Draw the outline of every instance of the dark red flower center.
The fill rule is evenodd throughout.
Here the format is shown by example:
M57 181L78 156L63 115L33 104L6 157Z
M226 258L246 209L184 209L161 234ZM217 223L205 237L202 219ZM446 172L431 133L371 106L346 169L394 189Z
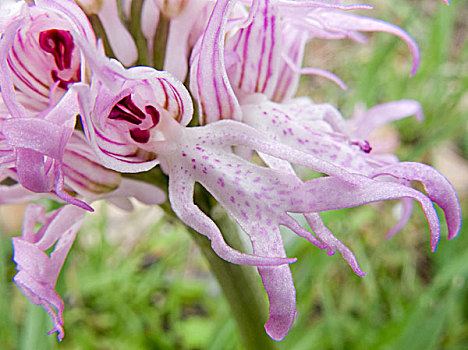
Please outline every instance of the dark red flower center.
M59 70L69 69L71 67L72 53L74 46L73 38L69 31L56 29L52 29L41 32L39 35L39 44L42 50L49 53L53 55L54 59L56 65Z
M133 140L139 143L145 143L149 141L150 135L150 129L157 125L160 117L159 112L154 106L148 105L145 106L145 114L132 100L130 94L124 97L114 105L108 117L110 119L123 121L135 125L141 125L148 116L151 120L150 126L145 128L135 127L130 129L129 132Z
M51 30L42 31L39 35L39 42L40 48L46 52L51 54L58 70L52 70L51 75L54 82L59 82L59 86L64 89L67 89L69 84L79 81L79 69L72 77L67 79L60 77L60 71L66 70L71 68L73 50L75 45L74 46L73 38L69 31L56 29L49 29Z

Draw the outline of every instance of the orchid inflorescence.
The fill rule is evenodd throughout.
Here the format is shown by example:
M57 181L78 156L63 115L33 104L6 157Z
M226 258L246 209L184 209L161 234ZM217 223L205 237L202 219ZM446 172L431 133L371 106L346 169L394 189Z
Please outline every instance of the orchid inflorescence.
M315 38L365 40L362 32L384 31L402 38L413 55L413 75L420 61L417 43L403 30L386 22L348 12L372 9L369 5L313 0L191 0L144 0L137 19L130 1L57 0L3 1L0 11L0 120L1 170L0 204L28 202L45 196L65 205L50 213L40 204L30 204L25 211L22 236L13 238L14 256L18 272L13 280L34 304L42 305L52 318L59 340L63 339L63 302L55 290L56 279L87 211L92 211L92 201L105 198L117 206L128 207L129 196L148 204L159 205L169 199L172 210L183 223L210 239L213 252L230 263L256 266L268 295L270 316L265 328L270 337L279 341L286 336L296 317L295 291L289 265L297 259L286 257L279 226L285 226L332 256L338 250L356 274L364 275L353 254L322 222L319 212L391 199L401 199L403 210L399 222L388 232L391 237L407 223L415 201L419 202L429 224L432 251L436 249L441 231L434 203L444 211L450 239L456 237L461 225L460 204L451 184L436 169L420 163L400 162L394 155L380 152L368 142L371 132L386 123L411 116L423 117L420 103L410 100L391 101L365 110L359 109L347 120L330 104L316 104L308 97L295 97L301 74L313 74L328 78L345 88L343 81L324 69L302 66L306 44ZM204 187L231 216L251 241L252 253L239 252L228 245L216 223L194 203L195 182ZM159 165L169 182L165 189L124 174L146 172ZM300 179L292 165L300 165L323 175L304 182ZM423 183L426 195L411 187L411 180ZM90 18L100 23L100 38L90 23ZM310 227L302 227L294 213L302 215ZM131 33L127 24L138 20L139 28ZM106 57L105 45L114 58ZM195 105L198 118L192 120Z

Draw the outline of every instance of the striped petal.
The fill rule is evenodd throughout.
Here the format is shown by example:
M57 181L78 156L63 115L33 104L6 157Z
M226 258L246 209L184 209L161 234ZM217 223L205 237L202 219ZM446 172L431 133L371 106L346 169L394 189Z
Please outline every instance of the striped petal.
M227 119L240 120L241 116L239 103L235 95L226 73L224 53L224 38L227 20L230 12L236 1L234 0L218 0L215 5L212 13L203 35L200 39L197 46L194 50L191 61L191 83L190 87L199 105L200 119L200 124L205 124L222 119Z

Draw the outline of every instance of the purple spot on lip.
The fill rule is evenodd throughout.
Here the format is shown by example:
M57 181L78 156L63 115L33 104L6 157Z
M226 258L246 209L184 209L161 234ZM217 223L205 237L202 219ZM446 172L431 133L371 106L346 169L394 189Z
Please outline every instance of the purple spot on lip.
M351 142L351 145L355 145L359 146L360 150L366 153L370 153L372 149L372 148L367 140L362 141L364 142L355 141Z

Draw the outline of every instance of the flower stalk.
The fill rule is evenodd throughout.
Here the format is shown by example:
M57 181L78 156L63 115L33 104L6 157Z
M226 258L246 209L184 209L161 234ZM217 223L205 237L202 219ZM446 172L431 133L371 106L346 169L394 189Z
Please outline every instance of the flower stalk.
M170 20L171 19L161 12L160 14L158 26L156 32L154 39L153 54L153 67L158 70L162 70L164 66L165 57L167 40L169 32Z
M150 58L148 54L147 42L142 32L141 27L141 16L143 4L143 0L133 0L131 6L131 18L129 26L129 31L135 41L137 48L138 52L138 56L137 65L141 65L150 66Z

